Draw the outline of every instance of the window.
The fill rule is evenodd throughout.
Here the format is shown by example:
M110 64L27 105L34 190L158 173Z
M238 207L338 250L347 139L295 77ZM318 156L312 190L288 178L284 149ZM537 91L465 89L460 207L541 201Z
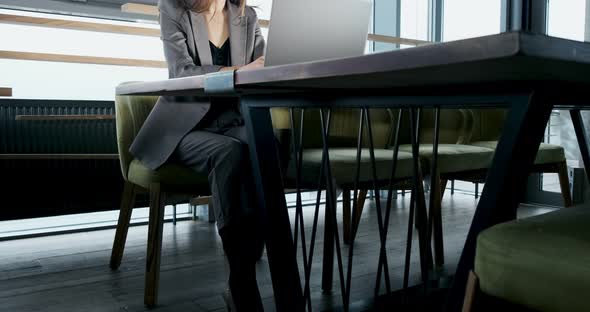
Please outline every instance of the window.
M568 39L580 41L584 41L585 37L586 7L586 0L548 0L547 17L547 35ZM544 140L547 143L560 145L564 147L566 156L568 162L568 166L579 167L579 163L580 157L569 115L566 111L555 110L552 114L548 124ZM561 191L557 174L553 173L545 173L541 175L540 187L542 191L546 191L560 193Z
M114 100L114 90L117 85L126 81L141 81L166 79L168 75L167 68L141 67L69 63L0 59L0 86L10 86L13 90L13 98L18 99L108 100ZM160 37L142 36L88 31L64 29L18 24L0 24L0 50L79 56L101 57L146 60L151 61L165 61ZM59 15L0 9L0 14L18 15L117 25L159 29L157 22L124 22L93 18ZM253 0L248 3L257 7L257 12L260 19L270 19L272 0ZM262 28L262 32L265 37L268 29Z
M429 0L401 0L401 22L400 20L401 28L401 37L411 39L428 40L428 16Z
M124 81L152 80L165 79L169 76L166 68L155 68L50 62L0 59L0 85L12 86L13 90L13 98L42 99L110 100L114 99L115 86ZM0 24L0 50L82 56L119 58L164 61L162 45L159 37L153 37L32 26L26 25ZM106 21L102 19L68 17L9 10L0 10L1 14L21 15L130 26L158 29L157 24Z
M444 0L443 37L443 41L451 41L487 35L500 33L501 17L501 0L480 0L476 1L470 0Z
M247 0L247 4L250 6L254 7L255 10L257 14L258 19L270 20L272 5L272 0ZM267 38L268 32L268 28L261 28L261 31L264 37Z
M548 34L552 36L564 38L581 41L584 41L585 32L586 8L586 0L548 0Z

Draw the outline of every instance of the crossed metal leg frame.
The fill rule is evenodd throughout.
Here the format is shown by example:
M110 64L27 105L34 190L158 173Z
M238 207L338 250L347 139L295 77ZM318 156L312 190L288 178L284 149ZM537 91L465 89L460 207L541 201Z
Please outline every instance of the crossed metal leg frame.
M356 169L353 187L353 216L363 207L358 207L360 168L364 131L367 131L372 183L374 189L380 247L378 266L374 293L376 297L380 294L382 278L387 293L391 293L391 285L386 247L390 215L392 206L396 171L399 152L399 135L404 115L409 111L413 160L413 173L405 256L403 286L404 292L408 290L413 232L415 226L418 231L418 235L422 281L427 289L429 277L429 271L432 267L432 253L430 244L433 230L440 241L435 248L438 257L442 257L442 228L440 224L440 197L440 192L430 192L430 211L426 211L422 174L419 156L419 136L420 108L399 109L398 119L392 152L392 163L385 209L381 206L380 188L383 184L378 183L373 140L370 111L367 107L362 107L359 121L356 160ZM345 268L336 218L337 196L332 177L330 162L328 140L332 112L330 108L320 108L321 132L323 144L323 152L317 186L317 192L311 236L308 249L305 235L301 193L302 189L303 141L305 128L304 121L305 108L290 108L291 134L293 158L296 168L296 207L294 233L294 243L296 250L300 239L303 257L304 275L304 285L303 294L308 312L312 310L310 290L310 274L312 267L321 197L324 187L327 194L325 210L326 232L325 241L331 238L332 242L324 242L325 246L335 244L337 265L344 310L348 311L350 307L351 278L356 230L353 226L348 252L348 261ZM440 109L435 107L435 123L433 173L437 171L437 156ZM333 259L329 256L328 265L324 264L324 270L329 270L324 277L324 286L331 287L332 278L331 274ZM299 132L295 131L294 109L300 109ZM431 184L435 190L439 183L436 175L432 174Z
M369 131L370 160L376 204L380 243L379 266L375 293L379 293L381 280L384 276L386 290L390 290L388 263L385 251L389 217L392 201L388 199L384 214L376 177L375 158L371 133L371 118L369 108L402 108L410 113L414 179L412 192L404 274L404 289L408 284L410 251L414 221L418 230L422 279L426 290L432 259L429 236L434 235L436 244L440 213L434 205L441 202L431 193L429 212L422 204L425 200L420 178L418 134L420 114L418 107L433 107L439 120L439 108L481 107L506 107L510 110L504 126L511 131L505 131L500 138L489 173L469 230L446 304L447 311L460 311L468 272L473 268L477 234L495 224L515 219L520 197L552 109L557 106L572 110L571 114L587 174L590 179L590 153L588 149L588 136L583 125L579 109L587 109L587 93L576 85L570 88L540 85L536 86L519 85L507 90L470 89L459 95L454 93L428 94L418 96L367 94L334 96L291 94L267 96L242 96L241 101L247 127L253 144L249 144L257 185L257 192L272 223L267 227L272 236L267 238L267 249L277 311L294 311L311 310L310 277L318 223L319 201L316 201L310 245L306 245L301 200L301 182L303 125L298 133L293 133L293 151L297 174L296 237L301 236L301 246L304 257L304 290L301 285L295 250L298 246L289 243L298 240L293 238L281 185L278 161L274 152L276 148L269 111L269 107L287 107L291 109L320 108L324 146L317 195L319 200L324 185L327 193L326 208L327 223L333 230L344 310L350 307L350 289L354 234L352 236L345 273L336 218L336 194L329 164L328 143L331 108L335 106L346 108L362 108L358 132ZM358 138L354 197L358 196L359 167L363 135ZM397 147L399 142L395 142L391 178L395 176ZM438 130L435 130L434 149L436 155ZM354 200L353 213L360 208ZM439 183L431 176L435 186Z

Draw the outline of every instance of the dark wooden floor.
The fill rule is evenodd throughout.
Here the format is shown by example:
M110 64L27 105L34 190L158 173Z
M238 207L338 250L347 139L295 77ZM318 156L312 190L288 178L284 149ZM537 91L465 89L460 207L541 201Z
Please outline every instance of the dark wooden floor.
M0 311L144 311L143 290L147 226L131 227L122 266L118 271L111 271L108 265L114 230L107 230L20 240L0 242ZM174 226L167 222L164 227L162 268L160 284L160 303L153 311L224 311L224 305L220 294L226 286L226 280L221 243L214 226L204 221L183 221ZM378 251L377 220L373 202L368 202L361 223L354 251L354 262L351 303L359 309L372 299L374 290ZM446 261L445 269L450 273L454 270L477 202L472 195L457 194L445 197L443 209ZM397 288L401 285L409 200L407 196L398 200L392 213L387 247L392 285ZM322 238L320 227L312 274L312 292L314 311L337 309L341 304L338 275L335 270L334 291L327 294L321 292L320 286ZM258 279L267 311L274 311L272 293L266 256L259 263ZM522 206L519 212L521 216L542 213L548 209L529 206ZM413 249L412 280L418 282L417 249ZM305 209L306 227L311 225L312 207ZM306 228L308 239L311 228Z

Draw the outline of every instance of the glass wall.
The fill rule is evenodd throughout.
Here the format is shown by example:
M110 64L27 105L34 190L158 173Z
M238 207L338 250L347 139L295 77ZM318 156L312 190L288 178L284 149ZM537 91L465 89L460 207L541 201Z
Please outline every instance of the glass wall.
M548 0L548 34L552 36L564 38L581 41L584 41L586 14L586 0Z
M501 0L444 0L443 27L443 41L451 41L481 36L500 33L501 29Z
M429 8L429 0L401 0L401 5L400 36L403 38L423 40L428 40L428 30L429 22L428 20L429 16L428 12Z
M586 15L586 0L548 0L547 21L547 33L551 36L580 41L585 41ZM548 143L560 145L564 147L567 160L570 167L580 167L580 155L568 111L554 110L548 125L544 141ZM561 191L557 174L553 173L546 173L541 175L541 180L540 182L541 190L558 193Z
M168 77L167 69L163 68L67 63L4 59L0 59L0 86L10 86L13 90L13 99L111 100L115 100L114 88L122 82L131 81L162 80ZM160 37L143 36L43 27L21 24L0 24L0 50L9 51L65 55L158 61L165 61ZM0 14L16 15L125 26L159 29L157 21L125 22L101 19L0 9ZM272 0L249 0L249 4L257 7L259 18L270 19ZM267 36L267 29L262 28L263 35Z
M155 68L86 64L0 59L0 85L13 87L13 98L43 99L94 100L113 100L115 86L124 81L154 80L167 78L167 68ZM33 53L43 53L76 56L103 57L157 61L164 61L162 45L159 37L154 37L87 31L33 26L18 24L0 24L0 50ZM0 10L0 14L20 15L74 21L158 29L157 24L109 21L101 19L70 17L10 10Z
M247 4L254 7L257 13L257 15L259 19L270 20L272 5L272 0L247 0ZM267 28L262 28L261 30L264 37L267 38L268 30Z

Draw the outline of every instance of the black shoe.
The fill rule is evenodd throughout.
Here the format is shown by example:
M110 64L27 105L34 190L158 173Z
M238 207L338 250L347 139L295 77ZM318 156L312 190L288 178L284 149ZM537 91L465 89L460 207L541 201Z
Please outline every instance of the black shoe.
M256 279L256 257L254 254L259 251L257 248L257 240L251 235L247 235L252 232L245 227L241 227L234 223L230 225L226 225L219 233L221 237L229 268L229 283L232 301L235 305L233 311L242 312L246 311L248 312L263 311L262 301L260 296Z

